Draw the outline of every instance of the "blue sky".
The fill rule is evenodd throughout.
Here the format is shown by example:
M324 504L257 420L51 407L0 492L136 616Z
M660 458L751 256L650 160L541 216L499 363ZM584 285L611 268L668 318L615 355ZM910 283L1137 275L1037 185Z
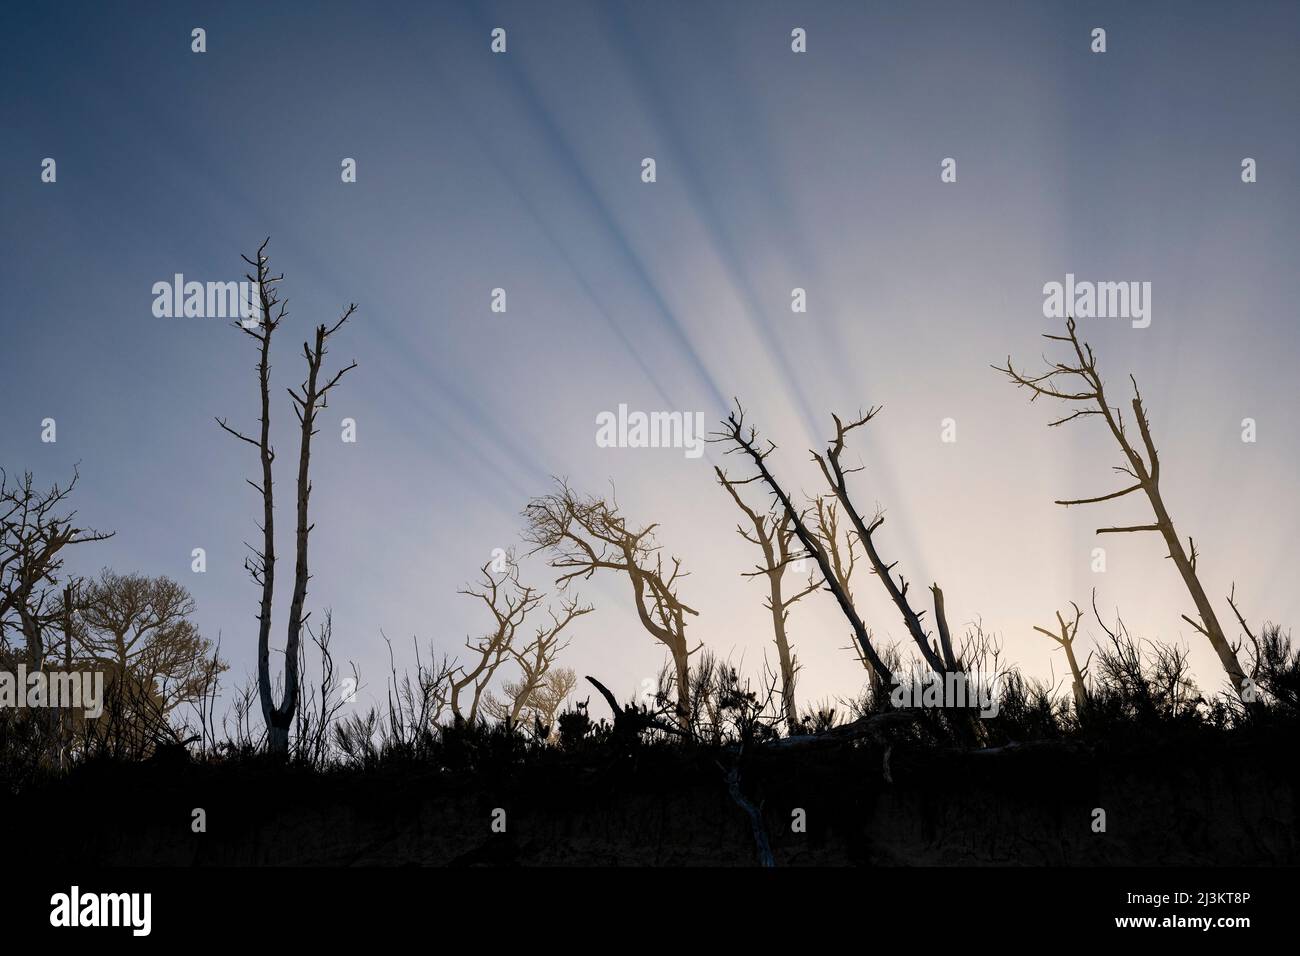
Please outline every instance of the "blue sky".
M477 3L28 5L5 14L0 209L5 237L0 464L53 482L80 462L82 519L118 536L76 556L74 571L137 570L182 580L240 676L252 669L257 591L241 569L257 511L251 451L218 431L214 415L248 426L256 416L252 344L219 319L153 317L151 286L172 276L228 281L264 236L292 310L273 359L280 389L301 380L299 344L310 326L359 303L330 360L360 363L331 401L315 453L312 609L334 608L338 654L357 660L371 690L382 687L389 638L454 651L483 621L457 591L496 548L517 545L521 507L557 474L595 492L612 481L630 518L661 523L660 541L691 570L681 595L700 611L692 636L755 667L770 639L734 507L712 480L713 453L595 447L595 415L618 408L700 411L714 423L735 395L780 449L773 461L795 489L821 490L806 452L829 437L831 412L886 406L855 446L859 501L888 509L879 545L915 584L942 583L953 624L981 619L1032 674L1064 666L1031 627L1092 590L1144 637L1188 640L1200 676L1218 687L1214 658L1179 616L1193 609L1155 537L1094 538L1094 528L1144 517L1137 500L1066 511L1051 500L1109 492L1117 453L1089 421L1057 429L988 366L1039 355L1044 283L1065 278L1152 282L1152 327L1103 318L1080 323L1114 389L1138 376L1165 464L1165 494L1182 533L1196 537L1206 589L1221 602L1233 580L1251 618L1296 619L1297 314L1299 10L1294 4L862 3ZM636 624L625 581L595 579L581 592L598 610L579 622L565 662L627 694L658 669L659 650ZM798 605L790 621L809 699L854 692L859 681L833 601L821 594ZM856 589L877 633L905 636L879 589L865 576ZM284 391L275 418L285 505L297 443ZM807 29L808 53L790 52L791 28ZM791 288L807 289L808 313L790 312ZM357 420L357 444L338 440L341 418ZM490 53L489 32L507 29L508 53ZM190 574L192 548L208 551L207 574ZM508 290L507 314L488 310L494 287ZM1242 157L1258 161L1258 183L1241 183ZM534 559L523 576L542 586L552 575ZM1107 29L1107 53L1089 51L1092 28ZM958 160L957 183L939 182L944 157ZM190 52L191 28L207 30L207 53ZM357 159L358 182L340 182L342 158ZM39 441L44 417L57 419L58 443ZM57 183L40 182L42 158L57 159ZM1244 417L1257 419L1258 442L1240 441ZM1106 574L1089 569L1097 545L1108 549ZM942 419L956 419L958 441L940 442ZM657 160L657 183L640 181L645 156Z

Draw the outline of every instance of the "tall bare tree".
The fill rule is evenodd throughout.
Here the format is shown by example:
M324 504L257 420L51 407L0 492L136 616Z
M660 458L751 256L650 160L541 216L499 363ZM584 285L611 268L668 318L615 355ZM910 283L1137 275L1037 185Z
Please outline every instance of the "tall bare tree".
M0 649L9 648L8 631L15 630L23 638L25 666L34 671L43 667L48 649L45 635L48 628L60 628L65 624L59 602L60 580L66 548L74 545L105 540L114 534L81 527L76 521L76 511L66 511L68 499L76 487L79 476L76 469L67 485L54 484L47 490L38 489L30 472L24 473L21 479L13 480L0 468Z
M685 727L691 716L689 659L702 645L689 649L686 635L687 615L696 616L698 612L683 602L676 593L679 579L685 576L679 558L670 558L671 568L666 568L654 534L657 523L634 529L620 513L616 500L578 495L561 480L555 493L532 499L523 512L528 524L526 539L535 546L533 551L551 551L550 565L564 572L556 580L561 587L578 578L589 578L601 569L625 574L631 585L638 616L644 628L670 652L674 668L676 684L676 714Z
M255 258L241 257L255 271L245 276L256 288L258 297L256 321L237 321L234 326L257 343L259 358L257 368L260 404L260 427L257 438L247 436L218 418L220 428L258 450L261 482L247 481L261 495L263 543L244 564L262 591L258 617L258 691L270 752L280 756L287 756L289 735L299 698L299 648L306 617L303 612L309 578L308 539L313 526L309 521L311 439L316 433L316 415L327 404L327 396L347 372L356 367L355 360L324 381L321 371L328 341L354 313L357 305L351 303L336 323L317 325L313 339L302 344L308 372L298 390L288 389L300 427L299 454L296 491L295 572L287 626L282 702L275 704L270 665L270 638L276 559L274 525L273 466L275 454L271 441L270 352L273 334L287 315L287 300L282 301L277 290L284 274L271 274L265 253L269 238L260 245Z
M1054 427L1081 417L1100 416L1121 451L1125 464L1113 466L1114 471L1128 476L1134 483L1115 491L1093 497L1059 500L1054 503L1065 506L1100 503L1141 492L1149 502L1155 521L1149 524L1098 528L1096 534L1151 532L1160 534L1197 610L1200 622L1184 614L1182 618L1208 639L1239 696L1253 703L1253 688L1221 626L1196 572L1198 552L1190 536L1185 549L1164 501L1160 486L1161 463L1151 432L1149 419L1135 378L1130 375L1134 395L1129 403L1141 446L1135 444L1121 407L1110 404L1091 346L1078 339L1074 317L1068 317L1065 335L1044 334L1044 338L1067 345L1067 356L1035 376L1016 371L1009 356L1005 367L993 367L1007 376L1017 387L1030 389L1032 401L1044 396L1080 406L1071 413L1048 424Z
M766 577L768 592L764 603L771 616L780 672L780 691L783 711L789 732L797 734L799 725L796 696L798 661L791 647L788 632L789 608L822 585L814 572L804 587L796 587L788 596L785 590L785 574L794 562L806 557L807 551L795 544L796 532L788 514L780 506L761 512L749 506L741 496L739 487L758 480L759 475L741 480L731 480L720 468L714 467L719 485L726 489L748 521L737 525L738 534L761 550L762 561L753 572L743 572L746 577ZM836 554L837 572L842 569L842 562Z

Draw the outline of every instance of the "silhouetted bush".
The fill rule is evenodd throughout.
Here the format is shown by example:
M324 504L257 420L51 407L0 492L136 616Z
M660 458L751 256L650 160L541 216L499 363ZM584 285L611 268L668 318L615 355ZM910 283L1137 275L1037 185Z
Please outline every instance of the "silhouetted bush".
M981 714L978 707L908 708L904 719L878 724L894 711L889 688L868 680L859 696L839 702L821 701L802 713L793 745L815 737L920 748L982 749L1049 741L1121 746L1132 740L1229 740L1258 731L1293 733L1300 728L1300 654L1277 626L1267 625L1260 634L1252 667L1262 695L1258 708L1247 708L1226 692L1210 698L1192 680L1184 647L1136 640L1120 622L1094 654L1083 708L1063 689L1025 678L1015 667L998 664L998 644L977 629L963 648L962 664L971 671L997 675L995 714ZM389 707L342 715L331 690L332 667L322 668L322 686L303 694L304 706L291 747L290 769L316 774L397 772L474 773L558 761L595 767L657 753L676 753L693 763L696 753L711 767L717 755L755 754L782 740L783 714L772 674L756 686L731 665L704 654L690 673L693 688L690 721L683 725L671 704L671 670L651 701L616 706L615 721L592 719L587 698L556 715L554 735L537 723L431 717L446 710L427 703L438 696L423 671L418 681L390 679ZM266 746L250 719L250 685L236 691L230 720L219 732L165 719L131 696L130 686L110 688L103 717L67 726L48 710L0 709L0 788L11 794L59 777L82 764L194 763L216 767L262 767ZM895 674L909 673L890 648Z

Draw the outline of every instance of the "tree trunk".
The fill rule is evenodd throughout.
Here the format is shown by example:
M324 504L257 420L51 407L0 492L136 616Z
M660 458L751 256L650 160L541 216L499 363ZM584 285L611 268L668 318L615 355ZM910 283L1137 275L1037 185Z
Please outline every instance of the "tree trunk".
M270 661L270 644L276 560L274 526L273 462L275 457L270 440L269 354L273 333L287 312L274 287L283 277L270 275L264 250L269 239L258 248L256 262L245 255L244 260L255 268L261 318L251 326L236 322L236 326L259 342L258 380L260 405L260 430L257 440L241 433L219 418L216 422L231 435L258 448L262 483L248 482L261 493L263 508L263 547L247 565L255 581L261 584L258 624L257 676L259 700L267 731L268 749L272 755L283 757L288 753L288 735L300 702L300 637L306 620L303 611L308 581L307 539L311 529L308 519L310 446L316 410L324 405L325 395L356 363L344 367L324 386L317 385L327 339L356 311L353 303L331 329L322 324L316 327L314 345L303 343L309 371L302 395L289 388L301 423L300 453L297 486L296 564L293 591L287 625L283 699L278 707L274 701Z
M1160 531L1169 550L1169 554L1180 574L1191 596L1203 623L1202 633L1209 641L1239 695L1246 699L1245 691L1247 678L1229 642L1226 637L1187 554L1184 549L1166 509L1160 492L1154 481L1149 481L1144 487L1157 519Z
M44 656L45 651L41 626L34 616L30 612L27 606L27 598L25 595L18 603L18 608L25 645L26 662L29 672L35 672L43 669Z
M286 757L288 753L289 742L290 720L282 716L279 712L275 710L267 724L268 744L268 752L278 758Z
M689 659L686 649L685 641L683 639L680 646L672 648L676 673L677 686L676 713L684 729L688 729L691 711L690 699L689 672Z
M260 359L258 368L261 412L259 442L259 458L262 480L261 489L263 501L263 548L261 558L262 590L259 607L258 648L258 684L260 705L268 733L268 745L272 753L287 753L287 733L284 746L277 749L275 742L277 736L273 731L276 709L273 701L270 668L270 631L272 619L276 556L275 551L273 487L272 463L274 456L270 443L269 350L274 327L271 317L272 304L266 287L267 273L264 257L259 253L258 275L260 304L266 325L261 342Z
M785 624L785 615L780 577L775 574L769 574L771 612L781 674L783 703L786 720L790 734L797 734L798 722L797 704L795 697L795 676Z

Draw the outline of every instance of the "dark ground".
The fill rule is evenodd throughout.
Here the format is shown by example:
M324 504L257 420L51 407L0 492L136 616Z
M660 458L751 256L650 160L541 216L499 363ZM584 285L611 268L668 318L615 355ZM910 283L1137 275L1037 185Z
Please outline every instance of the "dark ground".
M93 866L362 865L753 865L757 857L748 817L729 795L716 751L645 747L633 753L558 753L531 764L441 774L419 765L321 773L260 764L95 764L0 804L10 829L9 848ZM744 758L742 789L761 808L777 866L836 865L902 866L915 865L1295 865L1299 862L1297 785L1300 775L1293 748L1280 736L1181 746L1162 741L1092 749L1076 743L1048 742L975 753L894 745L887 780L882 746L839 742L755 752ZM207 833L191 832L192 810L206 810ZM806 833L791 832L794 809L806 811ZM504 808L506 833L492 832L494 809ZM1106 812L1106 832L1093 832L1094 807ZM44 821L39 828L17 825L30 818Z

